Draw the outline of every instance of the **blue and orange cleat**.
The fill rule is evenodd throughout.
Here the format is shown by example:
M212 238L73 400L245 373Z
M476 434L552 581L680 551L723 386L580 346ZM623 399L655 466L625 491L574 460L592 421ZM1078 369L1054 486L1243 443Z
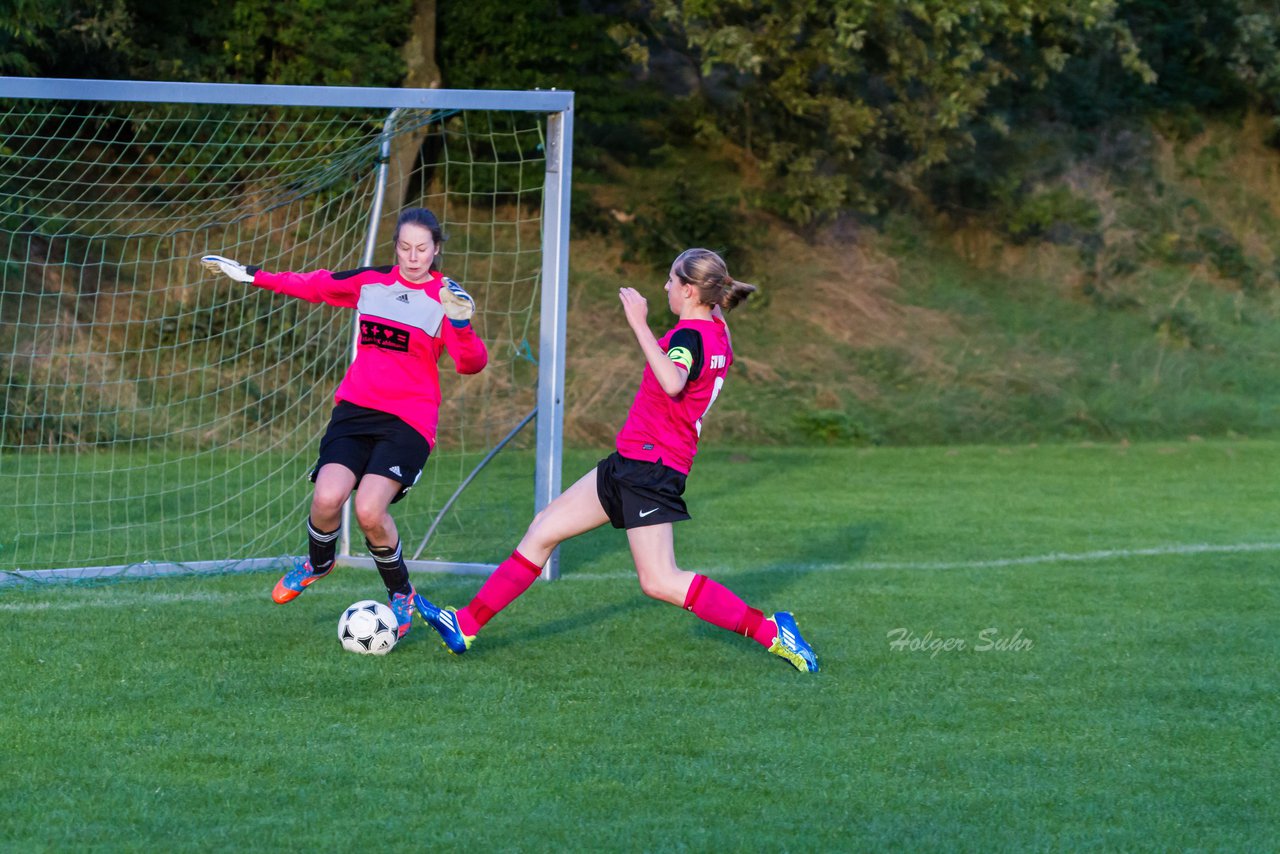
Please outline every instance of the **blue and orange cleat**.
M777 613L771 618L777 627L778 634L768 651L785 659L800 671L816 673L819 669L815 653L811 646L804 640L799 631L797 622L792 614L786 611Z
M402 639L409 631L411 627L415 601L418 597L415 589L411 588L410 593L406 594L397 593L389 595L388 599L390 607L396 617L398 625L398 634L397 639Z
M476 637L464 635L458 625L455 608L439 608L419 594L414 595L414 604L420 616L441 636L443 644L453 654L458 655L465 654Z
M276 584L272 592L272 599L277 603L283 604L291 601L301 594L307 587L329 574L333 568L333 563L328 569L321 573L314 573L308 560L295 558L293 568L282 577Z

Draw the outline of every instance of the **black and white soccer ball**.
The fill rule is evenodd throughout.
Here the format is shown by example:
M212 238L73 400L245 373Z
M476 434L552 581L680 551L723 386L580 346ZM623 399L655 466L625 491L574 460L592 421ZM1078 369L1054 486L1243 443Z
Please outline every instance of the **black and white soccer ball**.
M372 600L362 600L351 605L343 611L338 624L338 636L343 648L348 651L363 654L384 655L394 647L398 639L398 622L392 610L387 604Z

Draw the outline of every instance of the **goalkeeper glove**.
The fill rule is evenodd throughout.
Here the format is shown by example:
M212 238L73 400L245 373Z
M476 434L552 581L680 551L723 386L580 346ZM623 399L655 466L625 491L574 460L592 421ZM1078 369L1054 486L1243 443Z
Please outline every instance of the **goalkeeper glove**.
M251 283L256 272L262 268L255 266L247 266L233 260L217 255L202 256L201 263L211 272L224 274L237 282L246 283Z
M446 277L439 293L439 298L445 314L449 319L452 325L459 328L468 325L475 310L475 301L458 283Z

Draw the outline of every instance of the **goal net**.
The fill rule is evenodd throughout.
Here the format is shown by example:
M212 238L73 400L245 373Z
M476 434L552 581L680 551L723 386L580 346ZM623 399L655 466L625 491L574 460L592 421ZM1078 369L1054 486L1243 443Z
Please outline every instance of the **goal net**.
M337 385L353 355L353 313L238 284L204 270L199 256L215 253L273 270L344 269L395 262L391 230L402 206L426 206L439 215L446 237L440 266L477 300L476 329L490 350L490 365L479 375L459 377L446 355L440 366L444 398L437 446L416 488L393 510L411 568L482 572L516 542L529 516L559 491L559 470L571 92L510 93L0 79L0 275L0 489L11 509L0 515L0 581L277 568L304 552L311 470ZM367 562L363 536L348 518L342 553L347 563Z

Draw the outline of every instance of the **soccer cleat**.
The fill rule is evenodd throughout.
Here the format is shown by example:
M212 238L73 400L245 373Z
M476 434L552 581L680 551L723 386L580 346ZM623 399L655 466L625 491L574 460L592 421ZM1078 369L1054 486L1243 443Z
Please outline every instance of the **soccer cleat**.
M294 559L294 567L278 581L272 592L272 598L277 603L283 604L291 601L303 592L305 588L332 572L333 564L323 573L314 573L308 560Z
M797 622L792 614L786 611L777 613L771 618L777 627L778 634L768 651L785 659L802 672L817 672L819 668L815 654L811 646L804 640L799 631Z
M389 605L396 617L398 625L398 632L397 639L401 639L410 631L414 609L414 602L417 597L416 591L411 587L410 594L402 594L398 593L389 595Z
M414 595L414 604L419 615L441 636L443 644L453 654L458 655L465 654L476 637L463 634L458 625L455 608L440 609L419 594Z

